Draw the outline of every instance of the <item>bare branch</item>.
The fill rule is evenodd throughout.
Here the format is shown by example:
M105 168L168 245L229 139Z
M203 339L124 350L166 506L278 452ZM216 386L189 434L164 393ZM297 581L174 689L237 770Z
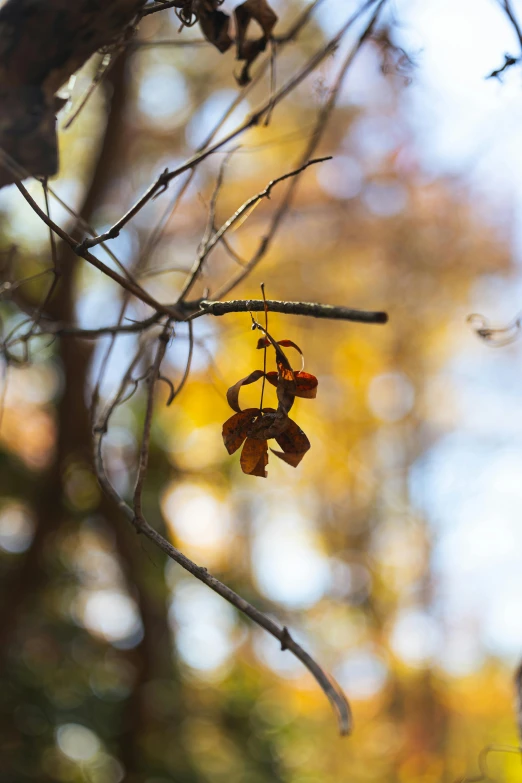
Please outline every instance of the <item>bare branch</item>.
M341 320L373 324L386 324L389 316L384 312L377 312L357 310L341 306L324 305L315 303L293 302L270 300L266 300L266 304L269 311L293 315L300 315L322 319ZM213 302L202 300L199 305L202 312L195 314L192 318L197 317L201 314L210 314L216 316L220 316L231 313L250 312L264 312L265 304L263 300L237 300L221 302Z
M384 324L388 322L388 314L382 311L365 311L341 306L325 305L316 303L267 300L266 304L269 311L290 315L298 315L315 318L371 324ZM47 325L38 334L51 334L55 336L70 337L92 340L109 335L141 333L160 323L163 313L157 313L146 319L126 324L120 324L90 329L54 324ZM205 315L212 315L218 317L233 313L264 312L264 300L241 300L219 301L197 300L181 303L182 316L179 321L190 321Z
M347 73L360 49L371 34L382 10L388 0L379 0L367 25L355 44L344 60L336 80L331 90L328 98L320 113L313 132L300 160L302 166L313 156L322 138L332 112L335 107L338 95ZM248 263L216 292L212 292L215 298L220 299L232 291L241 281L245 279L266 254L268 249L289 209L300 176L299 174L291 180L286 193L279 207L274 214L269 231L261 240L257 250ZM356 18L351 17L336 37L340 40ZM366 3L359 13L371 6L371 3Z
M252 127L256 126L265 116L270 111L304 81L337 47L347 32L362 14L378 2L378 11L387 0L366 0L362 7L355 12L336 35L312 57L299 72L291 77L275 94L270 96L262 105L241 124L216 143L195 155L173 171L166 169L129 210L106 232L93 239L85 239L80 246L80 251L86 250L110 239L116 238L127 223L131 220L155 197L166 190L170 182L182 174L190 170L218 150L222 148Z
M499 0L500 5L506 14L511 24L518 39L521 50L522 50L522 29L516 17L511 4L511 0ZM514 57L509 54L504 54L504 64L490 73L486 78L500 78L501 74L503 73L511 67L521 62L522 56Z
M250 198L221 226L216 233L205 242L188 279L181 293L178 301L180 302L185 298L192 288L199 276L203 267L205 261L211 251L227 232L241 219L245 216L256 206L258 202L265 198L270 199L272 189L276 184L298 175L307 168L312 165L332 159L330 155L329 156L307 161L297 169L281 176L271 181L266 188ZM222 171L220 175L222 178Z
M160 374L161 365L171 336L171 327L170 322L167 322L160 336L155 358L147 379L148 383L147 401L142 440L139 457L138 472L135 488L134 497L134 510L137 519L142 520L142 492L148 465L150 440L154 405L154 394L157 381Z
M151 296L133 280L127 271L127 278L120 275L86 250L83 246L78 244L70 235L47 216L28 192L20 181L14 183L22 195L39 217L65 242L74 250L76 254L85 259L92 265L105 274L134 296L150 306L157 311L174 318L179 317L179 312L160 303Z
M351 732L352 718L348 701L338 685L320 666L292 637L286 627L281 627L269 617L262 613L229 587L221 582L208 572L206 568L200 567L175 547L153 528L148 523L144 518L135 514L131 508L118 494L112 485L105 471L102 456L102 433L98 431L95 443L95 464L98 479L104 491L117 505L120 511L136 530L153 542L170 558L227 601L257 625L263 628L280 642L282 650L288 650L305 665L317 681L332 705L337 715L340 733L345 736Z
M165 10L172 8L179 7L180 5L179 0L155 0L157 1L152 3L145 6L140 15L143 17Z

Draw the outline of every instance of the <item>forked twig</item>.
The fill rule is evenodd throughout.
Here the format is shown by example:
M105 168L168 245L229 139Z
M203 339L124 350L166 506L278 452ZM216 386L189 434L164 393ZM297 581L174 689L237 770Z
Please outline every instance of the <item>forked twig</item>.
M227 221L210 237L205 241L192 269L188 279L181 292L178 303L185 299L192 289L200 274L206 259L212 250L221 240L228 231L241 220L264 198L270 199L272 190L277 184L298 175L310 166L319 163L330 160L332 156L325 156L317 159L308 160L296 169L286 173L270 181L266 188L245 201Z

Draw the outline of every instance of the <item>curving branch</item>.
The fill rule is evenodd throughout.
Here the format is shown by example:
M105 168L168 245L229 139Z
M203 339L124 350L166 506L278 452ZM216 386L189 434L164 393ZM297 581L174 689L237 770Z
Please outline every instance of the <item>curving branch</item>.
M352 727L352 717L349 704L339 685L322 668L309 653L304 650L292 637L286 626L281 627L269 617L257 609L237 593L208 572L206 568L197 565L153 528L141 514L137 515L115 490L106 473L102 456L103 431L98 431L95 438L95 449L94 460L97 477L104 492L115 503L122 514L133 526L138 534L142 534L154 543L171 559L231 604L254 623L265 630L280 642L282 650L288 650L306 666L328 698L337 715L341 735L349 735Z

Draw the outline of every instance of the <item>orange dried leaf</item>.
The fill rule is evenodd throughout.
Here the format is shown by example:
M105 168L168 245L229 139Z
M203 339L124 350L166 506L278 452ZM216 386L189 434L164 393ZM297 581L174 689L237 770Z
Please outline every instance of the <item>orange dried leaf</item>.
M242 444L247 437L247 433L257 415L259 415L259 410L254 408L249 408L235 414L224 423L222 432L223 436L223 440L229 454L233 454Z
M303 355L302 351L298 345L292 341L287 339L283 340L278 341L278 345L285 347L291 347L298 351L299 354Z
M299 464L306 452L310 449L311 445L306 435L301 429L293 420L289 420L288 425L284 432L274 438L283 450L282 452L271 450L274 454L291 466L295 467Z
M283 347L292 347L296 350L303 356L303 353L299 346L292 341L287 339L282 339L284 340L277 341L277 344ZM272 344L268 338L264 337L265 338L259 338L257 345L257 349L261 349L266 347L270 347Z
M295 389L293 393L298 397L311 399L315 398L317 394L318 380L314 375L304 372L293 372L295 379ZM277 388L279 374L274 371L266 372L266 378L269 383ZM281 373L283 382L293 382L293 378L289 377L290 373L282 368ZM291 394L291 389L289 386L288 390Z
M241 412L241 409L239 405L239 394L241 387L255 382L261 378L264 374L263 370L255 370L249 375L238 382L228 389L227 394L227 400L231 408L237 412Z
M295 372L296 392L296 396L303 398L307 398L311 399L315 398L317 394L318 380L314 375L304 372Z
M241 455L240 461L241 467L244 473L261 477L266 477L267 475L265 468L268 463L268 448L266 440L260 440L247 437Z

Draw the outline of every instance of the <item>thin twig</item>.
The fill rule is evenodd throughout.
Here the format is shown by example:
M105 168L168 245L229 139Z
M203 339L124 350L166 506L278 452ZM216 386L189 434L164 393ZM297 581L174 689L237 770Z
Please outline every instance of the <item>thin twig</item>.
M522 29L516 17L511 5L511 0L502 0L502 6L512 25L514 29L518 39L521 48L522 50Z
M43 221L64 241L74 250L76 254L83 258L137 298L157 311L174 318L179 317L179 312L160 303L151 296L132 279L129 273L124 277L116 272L101 261L73 239L67 232L50 219L31 196L20 181L14 183L24 198Z
M133 50L141 50L149 48L166 47L173 48L197 46L210 46L210 42L204 39L163 39L161 40L153 40L149 41L145 40L132 41L129 45L129 49L132 53Z
M73 123L84 109L96 89L114 66L117 60L122 53L124 48L120 46L115 52L104 54L99 64L98 68L89 86L80 98L76 107L72 109L72 112L63 125L63 130L69 129Z
M510 0L499 0L500 5L506 14L514 30L519 42L520 47L522 50L522 28L519 23L512 8ZM522 56L514 57L509 54L504 54L504 64L498 68L493 70L486 78L488 79L495 78L499 78L508 69L522 61Z
M356 42L345 58L335 82L330 91L328 98L319 114L316 124L300 160L301 166L313 156L324 134L330 117L335 107L338 95L347 73L360 49L371 34L382 10L388 0L379 0L368 23ZM299 174L291 180L281 203L273 216L269 230L261 239L257 250L243 269L234 275L212 295L217 299L221 299L236 287L241 281L245 279L266 254L280 226L290 207L296 189L299 182ZM357 13L348 20L336 37L339 42L357 17ZM359 15L374 3L368 2L358 11Z
M290 178L295 177L310 166L319 163L330 160L332 156L325 156L325 157L309 160L303 164L297 169L286 173L275 179L270 181L266 188L250 198L239 207L236 211L205 244L198 257L187 281L183 288L178 301L180 302L186 297L193 287L200 274L206 259L213 248L232 227L245 216L264 198L270 199L272 190L277 184Z
M266 304L269 311L290 315L298 315L317 318L371 324L384 324L388 322L388 314L382 311L364 311L341 306L327 305L316 303L267 300ZM123 324L87 329L71 326L50 324L40 331L39 334L50 334L62 337L72 337L91 340L100 338L108 335L141 333L157 325L162 317L163 313L157 313L144 320ZM218 301L198 300L182 302L181 307L183 315L180 321L190 321L205 315L220 317L226 314L264 311L264 300L242 300Z
M183 376L173 395L168 399L167 405L169 405L173 402L174 398L178 396L184 387L189 377L193 356L194 344L193 323L189 319L188 324L189 350Z
M142 493L148 465L150 440L154 405L154 393L161 366L171 335L171 323L167 322L159 337L158 345L154 362L147 378L148 386L146 409L138 467L138 471L133 500L135 516L138 520L142 520Z
M159 243L166 225L172 217L193 179L196 169L192 168L188 173L183 183L171 201L167 206L148 239L141 256L150 257ZM196 149L196 153L200 153L208 147L224 124L229 119L233 112L250 94L261 80L269 64L269 59L265 59L249 84L238 93L199 146ZM286 33L276 39L281 49L288 44L296 40L298 36L310 19L313 13L324 0L314 0L295 21ZM241 267L246 265L229 246L225 239L222 239L223 244ZM95 232L90 229L89 233L93 237L97 236ZM107 249L107 245L102 243L102 247Z
M26 347L28 346L28 342L33 335L40 322L42 315L46 309L54 294L61 275L61 269L58 258L54 233L51 227L49 227L49 237L52 265L52 280L48 290L44 298L36 310L34 315L33 322L29 330L24 337L26 341ZM50 219L50 209L47 179L44 179L42 183L47 217Z
M105 493L112 499L126 519L133 525L137 532L144 535L158 546L166 555L231 604L239 611L248 617L257 625L263 628L280 642L283 650L288 650L306 666L321 687L337 714L340 733L345 736L351 732L352 718L348 701L338 685L320 666L292 637L286 627L281 627L269 617L262 613L229 587L217 579L204 568L197 565L150 526L143 516L137 516L135 512L116 492L106 473L102 456L102 433L98 432L95 441L95 464L98 479Z
M156 180L125 214L107 231L95 238L84 240L81 246L82 250L88 249L108 240L116 238L124 227L155 197L166 190L170 182L184 173L192 169L215 152L237 138L250 128L254 127L279 103L298 87L329 55L333 53L348 30L367 9L376 4L377 0L366 0L362 7L353 14L341 29L330 41L311 57L299 72L291 77L252 114L237 127L211 146L193 156L173 171L167 169L160 174ZM379 9L387 1L382 0L379 4Z
M141 12L140 16L143 17L153 14L160 11L166 10L172 8L179 7L179 3L178 0L160 0L158 1L146 6Z

